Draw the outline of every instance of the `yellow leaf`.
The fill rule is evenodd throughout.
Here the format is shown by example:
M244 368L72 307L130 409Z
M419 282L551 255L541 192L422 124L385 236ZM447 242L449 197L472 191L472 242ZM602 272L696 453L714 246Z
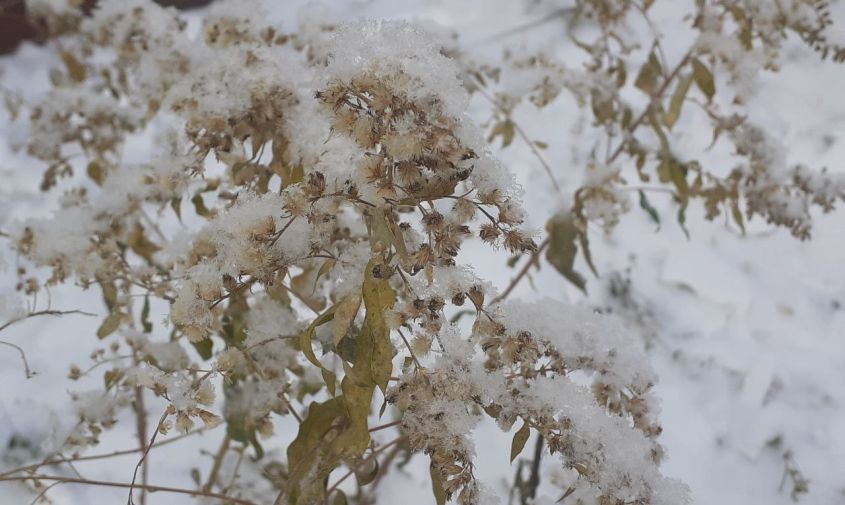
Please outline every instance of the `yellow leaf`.
M68 74L72 81L77 82L81 82L85 80L87 72L86 68L72 53L65 51L60 51L60 56L68 72Z
M315 293L316 282L320 269L316 268L316 261L313 260L303 267L303 272L291 279L290 286L291 291L304 303L315 312L319 312L325 309L327 301L323 296Z
M378 252L387 250L393 244L392 235L383 209L375 209L371 214L369 221L370 243L373 251Z
M361 304L362 296L360 292L356 292L342 299L337 305L335 313L334 340L335 347L339 344L341 340L347 333L354 319L357 314Z
M296 437L287 448L287 454L289 470L289 502L293 504L297 503L300 490L300 480L310 472L313 466L317 464L317 472L312 481L320 482L340 463L342 455L333 452L333 444L327 443L330 436L337 437L339 431L344 428L336 420L344 417L346 412L342 401L340 397L330 399L322 403L313 402L310 406L306 417L300 425Z
M708 100L708 101L712 99L715 93L715 85L713 76L709 69L697 58L692 60L693 70L693 76L696 84L700 90L704 93Z
M671 99L669 110L664 115L664 124L670 129L672 128L679 118L684 101L693 79L692 75L688 75L680 81L678 83L675 91Z
M323 377L331 394L335 395L336 377L333 371L326 369L316 356L312 347L312 341L317 327L333 319L335 310L337 306L335 305L330 308L324 313L317 317L301 335L299 341L301 349L309 362L320 368Z
M656 53L653 49L646 63L641 68L635 81L635 86L650 95L657 89L660 77L662 76L662 67Z
M548 221L546 227L549 234L549 246L546 252L546 260L568 280L582 291L586 291L586 278L574 269L574 264L577 252L576 241L578 237L578 230L569 214L558 214Z
M733 200L731 203L731 210L734 220L741 230L743 236L746 232L744 222L743 215L739 207L739 204L737 200Z
M498 136L502 135L502 148L509 146L512 142L515 136L515 124L510 119L506 119L497 123L493 128L487 140L491 142Z
M591 104L593 113L598 123L603 124L612 121L615 116L613 103L612 99L605 99L599 92L594 90L591 95Z
M137 222L129 234L127 241L127 245L131 248L131 250L146 260L151 262L154 253L158 251L160 247L146 238L144 227Z
M100 284L103 294L103 298L107 308L110 312L112 311L117 302L118 291L116 285L113 281L101 281Z
M530 428L527 422L524 422L522 426L515 434L512 441L510 460L512 463L516 457L521 453L530 435Z
M348 504L348 500L344 492L339 489L335 491L335 496L332 502L332 505L346 505Z
M356 356L356 369L360 366L368 366L370 370L370 376L375 384L385 392L392 372L393 347L390 341L389 330L385 320L385 312L394 306L396 296L387 279L376 278L373 274L374 267L380 262L376 257L368 263L363 286L363 299L366 311L363 333L359 338ZM369 363L358 358L357 352L369 360Z
M87 166L87 174L98 186L102 186L102 184L105 178L105 172L102 163L96 160L92 160Z
M316 276L314 281L314 285L312 288L312 292L316 290L317 283L322 276L328 274L334 267L336 263L336 259L327 259L321 266Z
M357 469L355 473L356 477L357 484L360 486L364 486L370 483L375 479L379 472L380 467L379 466L378 459L374 458L370 462L368 468L361 468Z
M430 473L432 484L432 489L435 499L436 505L445 505L447 500L447 496L442 478L439 471L432 462L430 465Z
M113 311L108 315L98 329L96 334L99 339L102 339L106 337L116 331L120 324L122 318L122 314L117 311Z
M191 200L191 201L194 206L196 214L209 219L215 217L213 216L217 213L211 210L210 210L205 206L204 201L201 194L197 193Z

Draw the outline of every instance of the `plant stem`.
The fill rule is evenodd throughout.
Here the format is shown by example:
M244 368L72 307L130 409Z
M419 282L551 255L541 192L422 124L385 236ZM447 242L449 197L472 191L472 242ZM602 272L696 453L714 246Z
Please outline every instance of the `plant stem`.
M204 492L210 492L216 482L223 460L229 449L230 443L230 439L228 435L224 436L224 437L220 447L214 458L214 462L207 481L202 488Z
M239 505L258 505L253 502L221 494L187 489L153 485L131 484L116 482L83 479L79 478L69 478L46 475L29 475L31 476L9 477L0 477L0 482L5 481L23 481L30 480L53 481L64 484L82 484L109 487L125 488L133 489L142 487L148 491L153 492L165 492L218 499L227 503Z
M146 412L144 404L144 392L142 387L135 387L135 394L136 427L139 444L139 449L145 449L147 445L147 427ZM145 460L142 467L142 483L145 487L148 483L148 466ZM140 503L146 505L146 489L141 488Z
M13 469L0 474L0 480L13 474L26 471L32 471L37 470L40 466L96 460L128 455L144 451L146 447L136 448L117 451L111 453L77 457L71 458L59 458L47 460L39 463ZM206 428L201 428L155 444L153 447L158 447L172 443L206 430Z
M533 252L529 260L521 269L516 276L511 282L504 292L503 292L498 296L491 300L490 305L497 303L508 297L521 280L522 278L526 276L532 265L535 265L539 267L539 258L542 253L549 245L550 239L547 238L538 246L537 251Z

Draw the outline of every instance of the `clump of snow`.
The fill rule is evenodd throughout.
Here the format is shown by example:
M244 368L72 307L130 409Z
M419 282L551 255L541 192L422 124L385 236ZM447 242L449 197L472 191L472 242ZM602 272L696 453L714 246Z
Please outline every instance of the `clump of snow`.
M323 73L323 79L330 83L334 81L349 81L361 75L369 73L388 75L400 73L408 77L406 92L414 101L440 103L444 113L453 117L462 117L467 106L468 96L459 78L461 71L456 62L440 54L440 44L436 39L415 25L407 22L377 21L366 21L358 23L349 23L341 25L334 36L329 63Z

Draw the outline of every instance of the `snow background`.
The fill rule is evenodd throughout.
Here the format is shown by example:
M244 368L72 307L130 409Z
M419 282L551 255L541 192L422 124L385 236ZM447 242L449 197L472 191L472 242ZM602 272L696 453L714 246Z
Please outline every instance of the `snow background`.
M707 222L695 204L688 210L689 241L675 222L673 203L656 193L648 195L664 221L659 231L638 205L633 192L632 210L609 238L596 229L591 235L592 250L601 279L589 278L587 298L547 265L516 289L511 298L549 297L611 310L630 319L631 336L651 343L649 355L661 378L656 391L662 402L664 473L689 483L694 504L790 504L790 480L780 487L784 472L784 451L788 449L810 485L799 504L845 504L845 318L845 212L815 216L813 240L801 243L782 230L773 230L753 220L745 237L721 220ZM36 441L47 439L56 427L73 421L66 392L86 388L65 378L71 362L86 367L101 317L72 316L31 318L4 331L1 339L21 345L38 375L26 381L16 351L0 346L0 448L15 434ZM812 166L845 171L845 104L840 87L845 81L845 66L822 61L802 43L788 41L781 73L761 75L749 107L751 118L788 146L790 161L803 161ZM565 39L561 23L552 21L504 36L500 35L544 16L546 12L512 0L335 1L328 3L330 12L341 19L368 17L412 19L436 23L460 33L462 46L479 58L496 58L502 47L549 48L563 57L581 58ZM578 185L593 141L590 120L567 95L540 112L523 105L514 117L531 138L551 145L543 154L567 194ZM0 229L11 220L51 212L38 188L44 167L0 142ZM150 484L190 487L190 468L197 467L206 475L218 444L223 432L219 429L157 449L150 456ZM560 203L541 166L518 138L498 154L526 189L529 225L539 229ZM0 85L31 97L48 90L48 69L61 66L56 53L27 43L15 55L0 57ZM504 497L514 469L507 465L511 436L486 423L477 430L478 473L484 482ZM426 457L415 457L402 473L379 486L380 503L432 504ZM651 16L663 33L669 59L676 62L689 40L679 16L691 2L657 1ZM459 257L502 290L516 272L505 267L506 255L473 243ZM55 504L112 503L127 499L125 490L61 484L48 493ZM138 455L76 464L86 478L129 482ZM99 291L82 291L72 285L51 289L52 309L81 309L105 315ZM710 142L711 130L687 107L676 131L677 146L695 153ZM136 447L133 421L126 416L91 454ZM14 294L15 258L4 246L0 250L0 295ZM17 484L1 483L0 504L28 504L34 495ZM265 2L279 21L290 28L301 1ZM613 278L630 280L629 309L609 294L608 285ZM0 137L12 141L21 138L21 129L0 110ZM547 457L541 490L551 504L561 492L548 484L554 460ZM188 496L154 493L147 502L156 505L193 502ZM488 120L491 106L476 94L470 108L478 122ZM296 428L286 421L275 424L280 443L292 440ZM729 153L713 150L705 159L730 168ZM0 470L18 466L14 452L0 452ZM833 18L845 27L845 2L834 2ZM154 306L153 321L166 318L166 306ZM778 449L766 444L778 436L782 443ZM145 149L143 139L127 150ZM197 12L187 15L196 24Z

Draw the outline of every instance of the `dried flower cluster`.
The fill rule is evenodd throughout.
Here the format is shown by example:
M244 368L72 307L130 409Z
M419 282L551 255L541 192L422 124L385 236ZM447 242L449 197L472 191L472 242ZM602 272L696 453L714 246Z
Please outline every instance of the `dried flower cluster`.
M78 423L62 439L55 450L93 445L125 408L145 419L144 395L164 408L149 434L139 422L139 438L225 424L226 436L220 459L229 455L229 441L239 442L266 457L263 500L295 504L346 503L338 470L347 467L362 489L377 478L361 470L388 448L429 455L435 499L468 505L494 503L496 499L476 478L472 431L484 416L506 431L517 425L511 460L518 456L532 431L540 436L548 453L559 456L564 475L561 494L573 503L668 505L687 501L686 486L660 475L657 410L651 391L656 379L636 341L612 321L581 308L554 303L502 302L492 286L456 260L464 242L475 239L518 255L547 247L551 263L581 288L585 280L571 268L578 245L589 258L586 223L597 222L609 232L628 209L626 161L632 161L638 178L672 185L681 221L689 201L700 198L712 219L728 206L737 222L757 214L803 238L809 237L811 205L828 210L845 195L845 178L786 164L780 148L762 129L716 104L713 70L721 67L741 103L756 72L778 66L782 37L793 31L819 51L841 61L843 54L823 37L830 20L822 1L787 1L698 1L693 26L699 36L682 61L671 71L656 44L632 84L626 71L634 44L616 32L632 15L646 16L651 2L577 0L573 22L590 18L603 32L593 44L581 43L590 60L583 70L572 70L549 55L509 56L503 69L457 63L461 51L411 23L369 21L336 24L319 6L299 12L299 27L289 34L268 23L258 2L219 1L209 11L196 37L176 12L143 0L106 0L86 17L70 2L34 1L32 11L61 41L63 70L52 72L53 89L40 101L14 110L29 133L25 149L46 165L42 190L63 190L59 209L51 218L23 219L8 233L20 260L18 289L29 296L50 285L72 282L101 291L108 313L96 333L105 345L91 354L92 366L71 368L74 381L103 371L104 388L73 393ZM543 108L567 89L592 112L611 143L605 160L591 159L569 212L551 219L543 247L523 225L521 190L488 149L484 133L465 117L469 99L464 79L476 91L498 80L493 137L510 143L517 128L510 115L523 98ZM724 132L742 160L727 176L718 176L672 150L670 132L694 83L717 137ZM201 491L240 500L255 500L256 486L219 483L215 467ZM274 419L290 415L300 422L294 442L264 451L260 437L273 443ZM399 438L385 444L370 434L390 404ZM621 93L630 83L649 96L645 110L637 114ZM507 83L519 81L522 92L509 92ZM150 315L167 313L164 325ZM371 408L384 395L381 413Z

